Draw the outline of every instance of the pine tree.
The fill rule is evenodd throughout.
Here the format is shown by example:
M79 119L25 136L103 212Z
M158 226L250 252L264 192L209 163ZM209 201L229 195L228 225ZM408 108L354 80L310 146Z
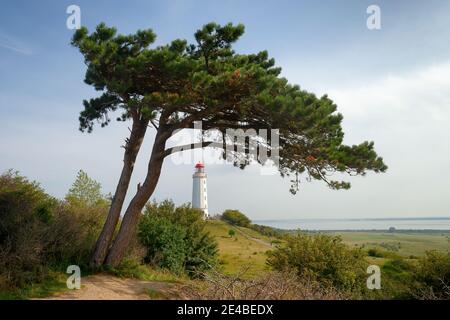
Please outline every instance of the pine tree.
M87 173L82 170L80 170L77 175L76 179L69 190L68 194L65 197L67 201L79 203L88 206L93 206L105 202L105 198L101 191L101 184L88 176Z
M103 93L99 97L84 101L84 109L80 115L80 130L91 132L96 120L102 127L110 123L110 112L121 110L120 121L132 120L130 136L126 139L123 168L112 202L108 218L96 246L92 261L93 265L107 264L116 265L121 261L125 250L135 232L139 214L157 186L164 158L180 149L166 148L166 142L176 130L192 128L195 121L202 121L202 130L215 129L222 134L222 142L204 142L194 148L211 146L226 149L228 140L227 129L279 129L279 171L281 176L293 176L291 192L297 192L301 176L324 181L332 189L345 189L350 187L349 182L329 180L329 173L340 172L356 175L364 175L367 171L384 172L387 168L382 159L375 153L373 142L364 142L358 145L348 146L343 144L342 115L336 112L336 105L326 95L319 98L279 76L281 71L265 50L255 54L238 54L231 48L244 32L244 25L208 23L195 33L195 44L189 44L184 40L177 39L166 45L151 47L156 37L152 30L140 30L130 35L119 35L115 29L100 23L91 35L85 27L76 31L71 42L83 54L87 68L85 82ZM127 208L118 234L111 248L112 239L129 185L135 161L148 126L157 130L146 176ZM251 158L250 142L242 149L235 149L233 155L247 160L234 162L243 168ZM263 142L270 147L270 135Z

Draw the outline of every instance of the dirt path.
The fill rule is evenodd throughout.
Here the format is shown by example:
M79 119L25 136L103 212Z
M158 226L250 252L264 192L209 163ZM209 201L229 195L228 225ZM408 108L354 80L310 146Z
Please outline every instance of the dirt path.
M148 281L143 281L135 279L125 279L103 274L99 274L81 278L81 289L77 290L71 290L60 293L45 299L48 300L141 300L164 299L170 299L179 298L176 288L176 285L164 282Z

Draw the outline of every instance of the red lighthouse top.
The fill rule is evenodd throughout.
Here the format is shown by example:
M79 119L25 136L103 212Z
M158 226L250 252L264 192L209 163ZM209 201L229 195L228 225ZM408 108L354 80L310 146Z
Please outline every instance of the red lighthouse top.
M204 164L200 162L198 162L195 167L196 168L204 168Z

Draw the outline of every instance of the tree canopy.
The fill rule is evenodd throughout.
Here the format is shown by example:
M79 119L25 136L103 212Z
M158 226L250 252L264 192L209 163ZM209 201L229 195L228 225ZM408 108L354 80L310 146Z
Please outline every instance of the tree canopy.
M245 227L247 227L251 224L251 220L244 214L238 210L234 210L228 209L223 212L222 216L222 220L226 221L234 225Z
M184 40L177 39L165 46L151 47L156 37L152 30L141 30L132 35L118 35L115 29L101 23L91 35L86 28L79 29L74 36L72 43L79 48L85 57L88 68L85 82L104 92L101 96L84 102L85 108L80 117L80 130L92 131L94 121L99 121L102 126L109 124L109 112L118 109L122 110L122 116L117 120L125 120L131 117L146 118L157 127L158 123L172 130L192 127L193 121L202 121L202 129L216 129L225 134L228 128L280 129L280 163L279 170L282 175L294 175L297 183L299 175L304 173L310 178L326 181L332 189L350 188L349 183L329 180L328 173L340 172L364 175L368 169L383 173L387 168L375 151L373 142L364 142L358 145L348 146L343 144L342 115L336 112L336 104L327 96L317 97L280 77L281 69L275 66L275 61L264 51L254 54L237 54L231 46L244 32L244 26L229 24L222 26L211 22L195 33L196 44L189 44Z
M217 137L188 146L192 148L216 147L223 150L223 157L244 169L252 160L264 164L270 157L255 157L254 150L262 146L271 154L278 154L277 167L281 176L292 176L291 193L297 193L301 178L323 180L332 189L346 189L350 187L349 182L332 180L330 176L336 172L346 173L352 175L364 175L367 171L384 172L387 168L375 151L373 142L363 142L357 145L348 146L343 143L342 115L336 112L338 106L326 95L319 98L280 76L281 70L265 50L254 54L236 53L232 46L244 33L244 25L208 23L195 33L195 43L190 44L185 40L177 39L165 45L153 46L156 36L151 29L139 30L134 34L126 35L118 34L116 29L101 23L92 34L84 27L76 31L71 44L78 48L84 57L87 67L85 82L102 93L99 97L83 101L84 109L80 114L80 130L91 132L96 121L105 127L119 111L118 121L131 119L133 124L130 135L125 144L124 166L105 226L99 239L95 253L95 264L102 263L112 238L128 188L136 157L148 126L156 128L156 134L146 177L128 206L120 230L106 262L116 264L122 257L136 227L139 213L151 196L158 182L164 158L184 149L179 146L166 149L166 142L178 130L193 128L195 122L201 121L203 133L216 129ZM267 130L271 134L250 136L241 141L230 130ZM276 138L280 145L271 144ZM272 136L277 130L280 135Z
M69 202L75 202L89 206L93 206L98 204L102 204L106 203L106 199L101 190L101 184L88 176L87 173L82 170L78 171L76 179L69 190L69 191L65 197Z

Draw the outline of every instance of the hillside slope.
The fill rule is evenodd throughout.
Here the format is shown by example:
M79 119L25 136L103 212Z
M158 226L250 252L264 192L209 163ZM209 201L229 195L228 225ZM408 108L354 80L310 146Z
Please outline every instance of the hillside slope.
M207 222L207 229L216 239L218 243L220 260L221 265L225 274L237 274L246 269L244 276L248 278L260 275L267 271L266 260L266 252L272 248L269 238L265 237L254 231L249 229L233 226L225 222L217 220L211 220ZM231 229L235 231L235 235L231 238L228 232Z

